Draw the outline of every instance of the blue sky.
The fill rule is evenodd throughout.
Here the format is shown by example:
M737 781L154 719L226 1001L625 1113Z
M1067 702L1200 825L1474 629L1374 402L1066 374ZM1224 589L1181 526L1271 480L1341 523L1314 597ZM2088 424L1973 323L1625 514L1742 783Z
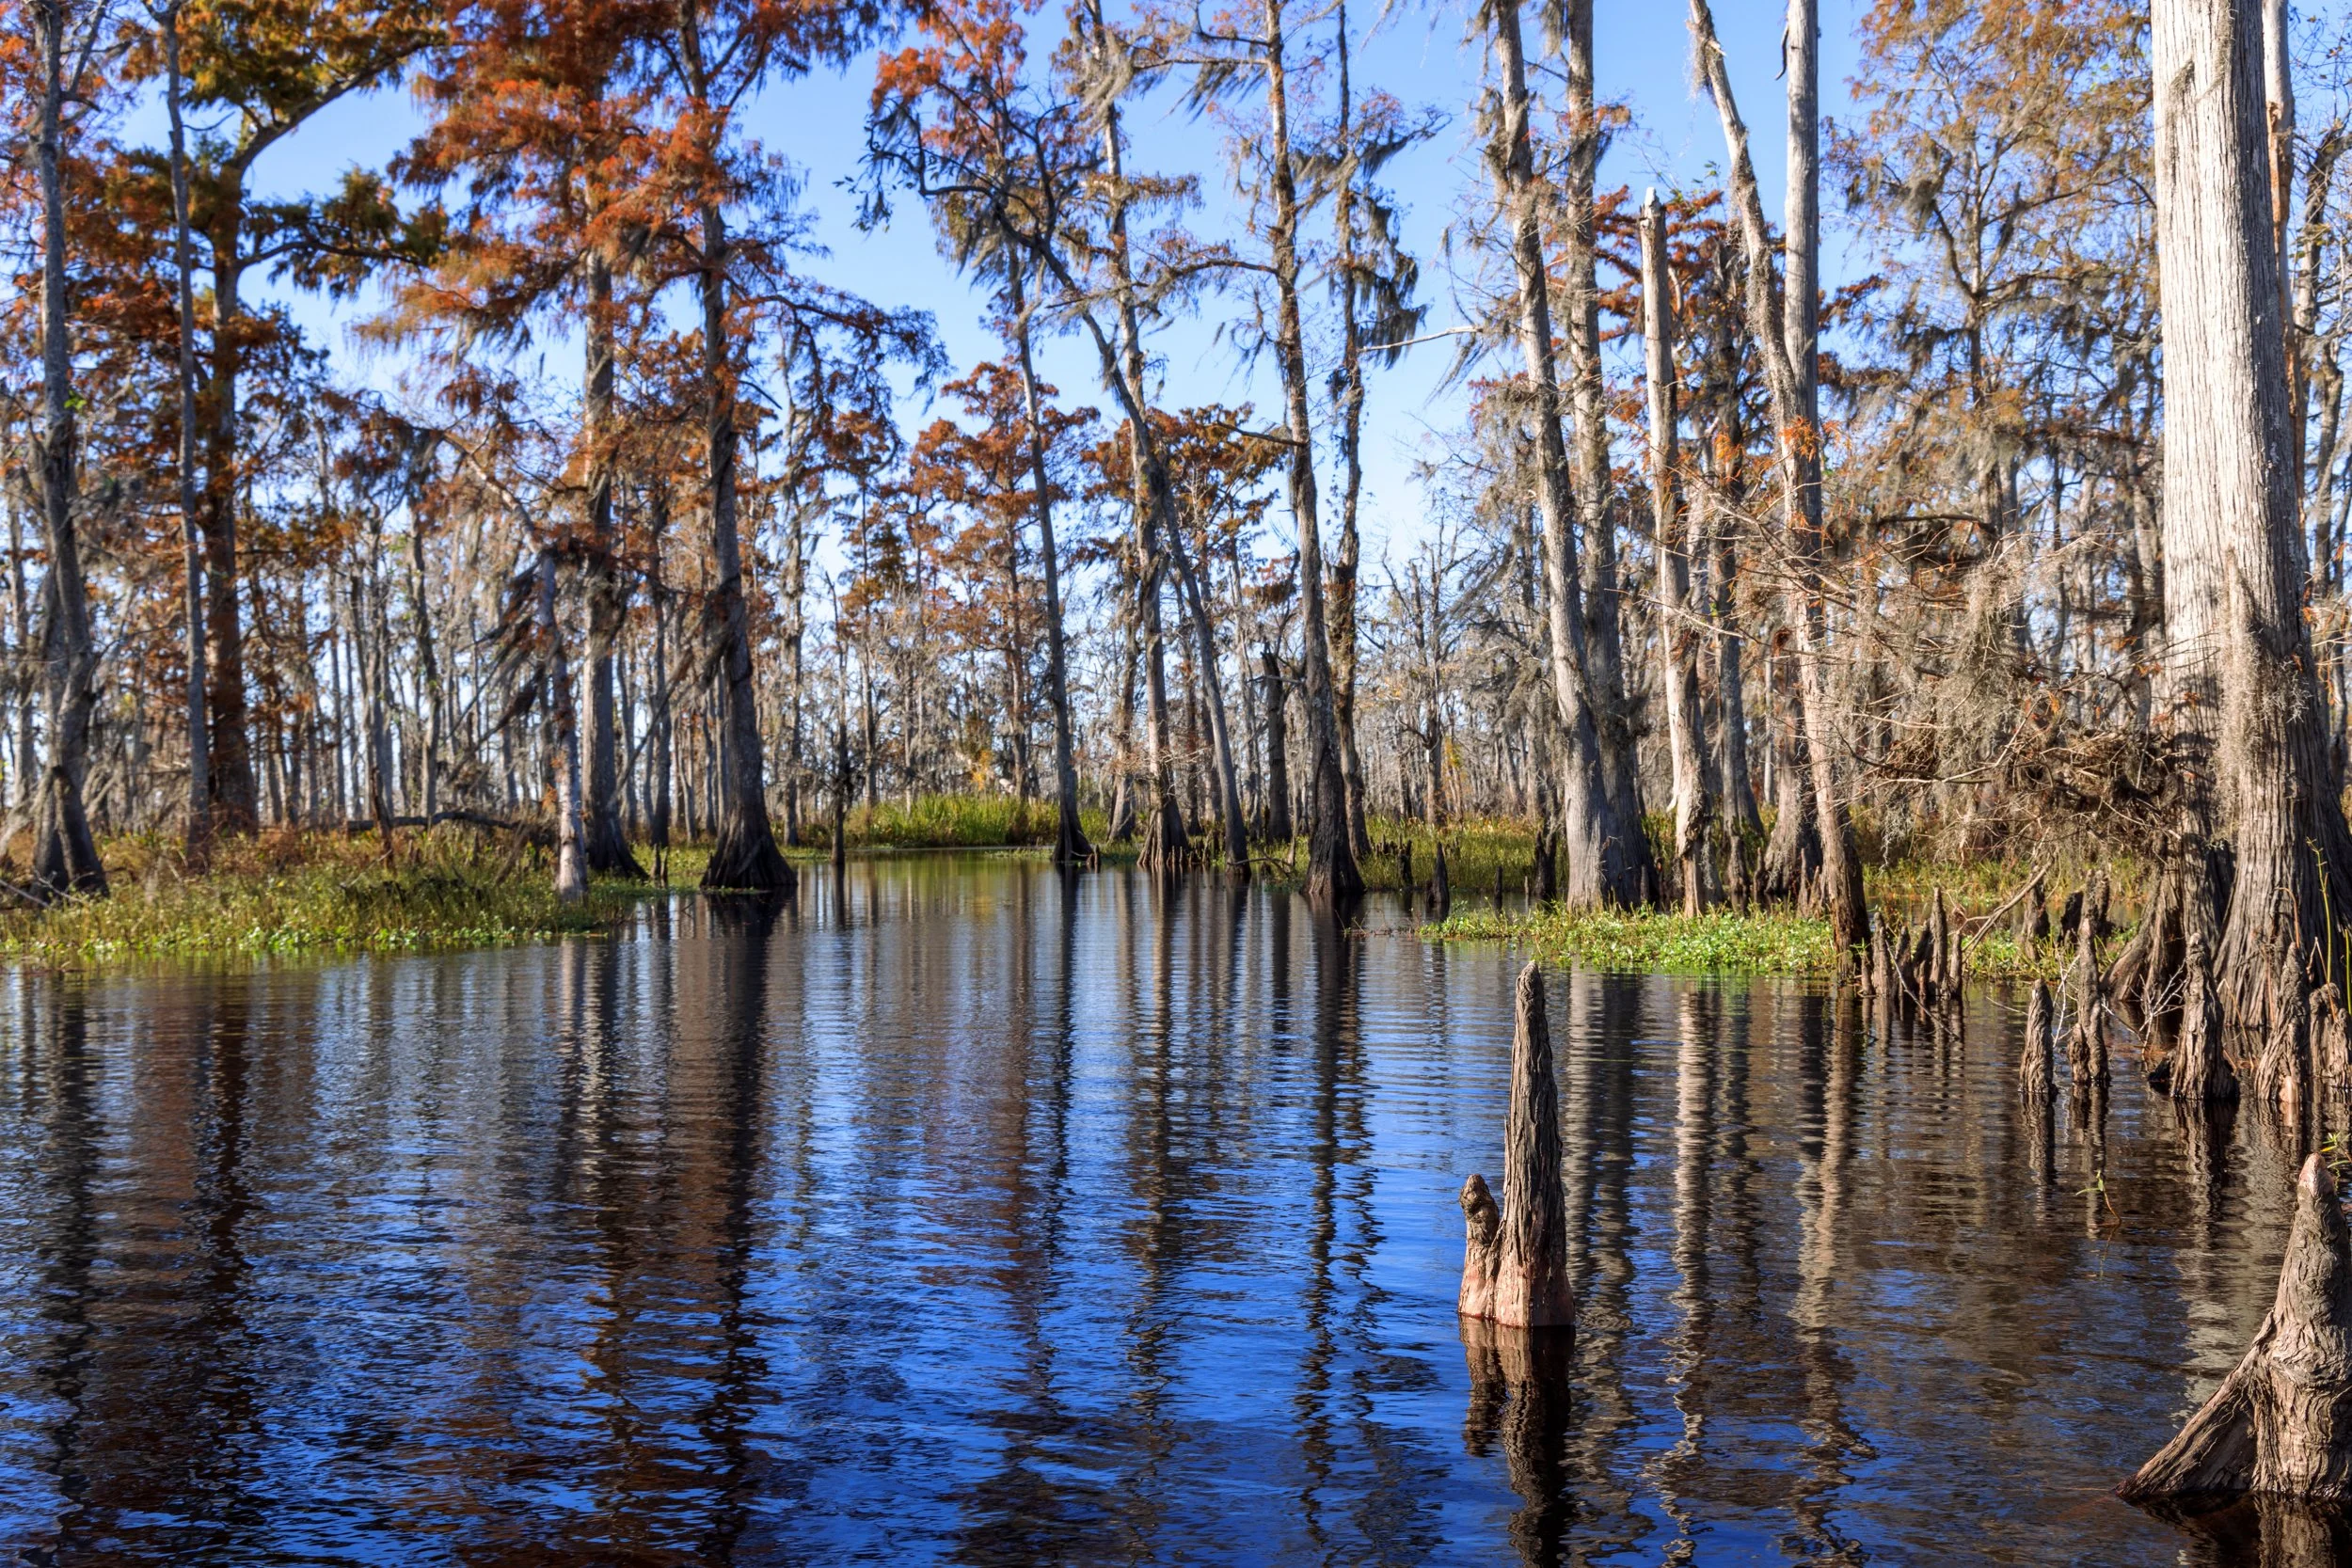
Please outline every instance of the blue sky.
M958 367L1000 352L983 323L981 299L940 255L920 205L901 202L889 228L870 234L856 230L854 198L837 183L857 171L870 61L771 88L751 112L755 135L804 170L829 257L812 269L881 303L930 309ZM1458 324L1442 253L1442 232L1484 183L1470 110L1486 65L1483 51L1464 38L1470 10L1453 6L1391 12L1357 56L1356 80L1450 116L1438 135L1391 163L1383 179L1404 204L1406 245L1421 259L1432 333ZM1611 148L1603 184L1711 184L1724 147L1713 107L1692 88L1686 8L1675 0L1597 0L1596 57L1599 94L1630 109L1631 125ZM1442 387L1454 350L1443 341L1419 348L1372 382L1366 415L1366 554L1376 558L1386 539L1405 544L1420 532L1415 461L1436 451L1461 421L1461 392ZM420 123L403 90L342 103L263 156L253 183L264 195L325 188L352 165L380 166ZM1771 209L1777 214L1783 170L1783 86L1777 78L1783 8L1772 0L1717 0L1716 9ZM1238 227L1216 129L1166 102L1142 104L1129 120L1136 169L1201 174L1205 201L1189 221L1202 234L1232 232ZM1168 404L1253 402L1262 413L1279 405L1270 364L1246 368L1214 332L1221 303L1213 299L1199 318L1161 332ZM288 295L301 318L354 380L387 381L396 367L358 353L348 329L371 309L365 300L337 308L321 299ZM1856 55L1851 30L1864 0L1823 0L1822 111L1844 114ZM1086 345L1065 339L1044 346L1043 371L1070 401L1107 406ZM1833 284L1846 274L1835 201L1830 201L1823 269ZM548 371L568 378L567 349L550 339ZM918 399L904 408L910 424L933 417ZM1294 22L1317 13L1295 6Z

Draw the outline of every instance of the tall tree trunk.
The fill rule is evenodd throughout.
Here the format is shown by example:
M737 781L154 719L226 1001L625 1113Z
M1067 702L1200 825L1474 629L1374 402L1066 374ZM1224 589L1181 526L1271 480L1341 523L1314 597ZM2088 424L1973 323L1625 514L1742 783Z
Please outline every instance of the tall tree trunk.
M2236 870L2216 965L2226 1017L2235 1024L2258 1023L2266 949L2275 918L2288 919L2311 965L2331 961L2327 911L2352 908L2351 857L2300 599L2306 573L2290 453L2302 434L2292 426L2266 139L2262 14L2245 0L2154 0L2150 54L2156 87L2153 173L2165 341L2162 520L2169 679L2177 726L2194 741L2213 745L2213 766L2192 769L2194 831L2227 837Z
M721 721L719 817L714 847L701 884L706 888L789 891L797 879L774 842L765 803L762 743L757 722L748 610L742 580L736 478L738 437L725 300L728 253L724 215L714 202L702 208L704 373L711 548L715 571L710 601L710 630L717 640Z
M1733 201L1746 258L1746 314L1759 353L1774 418L1784 519L1793 568L1787 609L1796 649L1815 810L1822 848L1822 868L1835 947L1842 956L1859 945L1867 934L1861 865L1847 808L1839 793L1833 705L1825 663L1826 621L1821 591L1822 523L1820 430L1818 415L1818 24L1814 0L1790 0L1786 44L1789 111L1789 150L1786 290L1776 290L1769 234L1744 123L1740 114L1708 0L1690 0L1701 74L1718 109L1730 154Z
M43 223L41 299L42 429L39 453L40 485L49 558L46 586L48 629L44 639L48 751L36 808L39 834L34 867L35 887L45 895L105 895L108 883L86 816L83 794L95 691L96 661L73 512L77 487L76 436L66 290L66 214L61 164L65 94L64 54L68 14L66 0L37 0L33 9L42 72L38 156Z
M416 620L414 639L420 705L425 725L420 765L422 814L430 820L440 807L439 785L447 705L433 626L423 536L425 525L421 493L412 492L409 500L409 543L411 587Z
M1315 901L1343 901L1360 895L1363 885L1349 823L1349 800L1341 756L1329 655L1329 628L1325 601L1325 565L1320 541L1307 366L1298 293L1297 225L1299 210L1290 142L1284 0L1263 0L1264 55L1267 80L1270 178L1275 213L1268 237L1278 305L1276 354L1283 387L1288 438L1288 497L1297 531L1301 596L1303 686L1316 810L1311 829L1307 895Z
M656 482L646 495L650 569L649 598L653 626L647 766L648 837L655 855L655 875L666 884L674 807L675 722L668 636L672 609L661 561L670 512L667 482Z
M239 380L244 352L240 287L244 268L245 166L233 162L224 166L215 183L208 236L213 264L214 323L210 374L203 389L205 453L202 525L205 549L209 754L215 829L230 833L250 833L258 824L259 788L249 745L241 607L237 525L240 458Z
M1544 538L1545 610L1553 692L1565 734L1560 767L1562 829L1569 871L1565 901L1572 908L1637 904L1645 893L1644 871L1649 858L1639 823L1621 819L1606 787L1595 694L1586 659L1586 630L1575 531L1576 509L1565 439L1549 295L1549 274L1542 249L1539 192L1534 177L1524 50L1518 0L1488 0L1502 75L1501 115L1488 157L1511 230L1518 298L1518 330L1528 372L1529 420L1534 430L1538 507Z
M206 709L204 585L199 517L199 451L190 181L183 110L183 80L181 58L181 0L167 8L163 22L174 224L175 299L179 338L176 359L179 428L177 487L182 518L183 556L183 613L186 665L185 721L189 779L186 842L191 857L201 857L210 839L212 827L209 732Z
M584 825L587 869L642 879L645 874L630 850L621 816L618 733L614 683L614 646L626 608L615 564L613 429L614 342L612 273L609 259L598 249L588 256L584 420L587 453L587 656L589 694Z
M544 543L538 554L536 604L549 729L548 767L556 799L558 853L554 890L560 902L577 902L586 895L588 872L583 853L580 805L580 772L576 709L556 608L557 565L553 545Z
M1341 354L1335 375L1342 482L1339 532L1331 562L1329 606L1334 714L1348 806L1347 818L1353 850L1359 859L1370 853L1363 768L1356 732L1356 698L1359 646L1357 606L1360 546L1358 516L1362 480L1361 430L1364 393L1354 221L1358 152L1354 142L1347 13L1343 0L1336 7L1334 56L1337 72L1337 138L1341 161L1334 196L1341 316Z
M1262 648L1267 735L1267 838L1286 847L1294 843L1295 832L1291 807L1291 787L1288 767L1288 736L1286 721L1287 685L1280 659L1271 643Z
M1631 826L1625 850L1640 887L1631 896L1646 903L1657 896L1658 873L1642 820L1635 737L1625 679L1615 522L1601 355L1597 256L1597 178L1602 140L1595 90L1593 0L1565 0L1565 31L1569 142L1565 197L1566 337L1574 424L1572 481L1581 532L1582 607L1585 623L1585 662L1600 751L1603 784L1615 820Z
M1007 267L1028 436L1031 472L1040 538L1048 638L1047 695L1053 710L1057 827L1054 861L1058 864L1084 864L1094 852L1080 825L1072 712L1068 690L1066 638L1047 456L1024 284L1025 268L1017 251L1007 246Z
M1690 564L1683 520L1677 505L1678 443L1673 318L1663 208L1652 190L1641 214L1642 278L1654 538L1658 564L1661 641L1667 655L1664 676L1681 908L1687 915L1699 913L1706 904L1705 841L1712 806L1704 785L1701 760L1706 749L1697 664L1698 625L1690 606Z

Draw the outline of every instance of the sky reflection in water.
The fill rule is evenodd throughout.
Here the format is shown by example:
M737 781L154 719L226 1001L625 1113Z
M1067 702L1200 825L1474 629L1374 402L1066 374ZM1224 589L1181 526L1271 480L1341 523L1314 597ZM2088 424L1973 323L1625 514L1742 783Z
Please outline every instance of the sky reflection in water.
M2294 1161L2251 1114L2188 1129L2123 1066L2104 1115L2029 1115L2012 1091L2017 1007L1973 997L1962 1036L1878 1037L1803 987L1554 976L1582 1323L1573 1349L1456 1326L1460 1179L1499 1170L1513 964L1503 953L1422 946L1391 903L1344 937L1287 896L1200 880L1171 894L1121 871L1065 881L1033 860L913 858L813 871L793 906L655 908L618 940L239 976L0 982L0 1536L24 1562L196 1564L2248 1562L2303 1568L2337 1559L2341 1525L2249 1510L2184 1531L2106 1497L2237 1356L2272 1292Z

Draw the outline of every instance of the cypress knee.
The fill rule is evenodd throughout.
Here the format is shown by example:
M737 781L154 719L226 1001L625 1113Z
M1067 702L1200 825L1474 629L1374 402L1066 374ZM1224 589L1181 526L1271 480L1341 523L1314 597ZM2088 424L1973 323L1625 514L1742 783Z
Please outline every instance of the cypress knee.
M2296 1212L2273 1306L2236 1368L2168 1445L2117 1490L2130 1501L2259 1494L2325 1502L2352 1501L2352 1243L2337 1195L2337 1184L2321 1155L2304 1162L2296 1188ZM2207 974L2201 989L2213 990Z
M1451 895L1447 863L1443 847L1441 843L1436 847L1430 898L1430 910L1433 919L1444 921L1450 912Z
M2029 1000L2023 1053L2020 1065L2020 1092L2030 1101L2044 1101L2054 1094L2053 1060L2055 1042L2054 1004L2046 982L2035 981Z
M2222 1015L2201 926L2192 925L2183 975L2186 990L2179 1041L2169 1081L2169 1094L2176 1100L2235 1100L2239 1092L2238 1080L2221 1047Z
M1542 982L1534 964L1528 964L1518 979L1502 1197L1498 1211L1480 1176L1472 1175L1460 1196L1469 1233L1459 1302L1464 1314L1489 1317L1503 1326L1536 1328L1571 1326L1574 1313L1567 1270L1567 1219L1562 1176L1562 1148L1557 1090Z
M2322 1095L2352 1092L2352 1033L2348 1033L2346 1015L2337 986L2329 982L2312 993L2309 1000L2311 1048L2314 1093Z
M2255 1064L2256 1096L2290 1121L2297 1117L2305 1101L2311 1030L2309 998L2304 989L2304 972L2300 950L2291 945L2278 952L2263 1050Z

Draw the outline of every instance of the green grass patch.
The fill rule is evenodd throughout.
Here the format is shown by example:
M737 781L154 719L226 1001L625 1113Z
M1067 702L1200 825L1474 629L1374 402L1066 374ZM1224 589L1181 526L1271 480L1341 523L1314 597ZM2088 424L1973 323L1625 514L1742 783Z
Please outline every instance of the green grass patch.
M192 870L168 838L145 837L112 839L103 848L112 895L0 910L0 957L55 967L97 967L151 959L230 964L283 956L442 950L534 941L603 928L623 914L633 895L624 885L599 883L581 904L558 903L545 855L446 831L399 834L397 853L388 863L372 835L278 832L216 846L209 867Z
M1513 912L1487 908L1458 910L1446 921L1422 927L1424 938L1438 941L1501 941L1518 947L1546 962L1612 973L1704 974L1756 976L1829 977L1836 970L1828 921L1785 911L1713 911L1694 916L1659 911L1542 911ZM1968 942L1963 955L1971 980L2057 978L2061 956L2047 942L2028 951L2006 928Z
M1725 911L1689 916L1654 911L1602 911L1571 912L1555 909L1515 914L1487 909L1456 912L1446 921L1424 928L1425 936L1442 941L1505 941L1545 961L1606 972L1775 975L1827 975L1835 968L1827 922L1779 911L1740 914Z

